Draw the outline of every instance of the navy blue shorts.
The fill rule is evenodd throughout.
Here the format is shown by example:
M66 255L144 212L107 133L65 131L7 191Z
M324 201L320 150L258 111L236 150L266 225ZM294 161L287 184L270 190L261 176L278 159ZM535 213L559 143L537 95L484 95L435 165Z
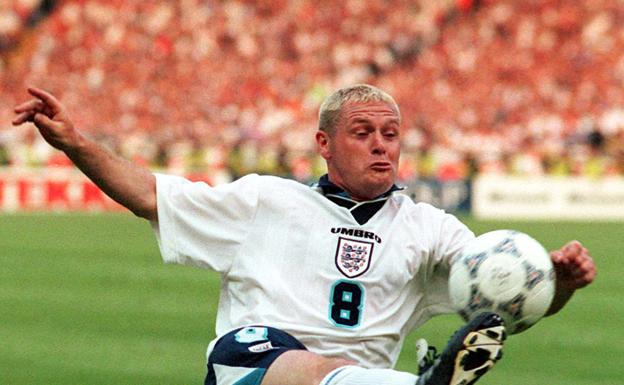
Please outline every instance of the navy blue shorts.
M275 328L260 326L251 326L234 330L226 334L218 340L208 358L208 371L205 381L205 385L260 385L268 367L282 354L290 350L307 350L304 345L288 333Z

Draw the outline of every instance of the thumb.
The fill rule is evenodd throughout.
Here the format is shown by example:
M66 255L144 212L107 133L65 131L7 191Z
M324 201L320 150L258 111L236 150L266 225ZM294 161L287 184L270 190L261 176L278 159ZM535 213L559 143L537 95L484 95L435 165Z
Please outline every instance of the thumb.
M49 117L42 113L36 113L33 119L33 123L40 129L50 129L53 125L54 123Z
M33 122L39 131L42 136L49 144L58 149L61 149L62 145L61 137L60 139L59 135L60 131L59 123L52 120L46 115L41 113L37 113L33 118Z

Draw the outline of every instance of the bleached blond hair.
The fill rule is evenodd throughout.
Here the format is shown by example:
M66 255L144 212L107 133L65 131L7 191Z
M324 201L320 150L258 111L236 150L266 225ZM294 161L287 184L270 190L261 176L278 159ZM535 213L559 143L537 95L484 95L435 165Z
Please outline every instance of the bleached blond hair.
M333 133L340 119L343 107L348 103L353 102L357 103L378 102L383 102L388 104L397 114L400 122L400 112L397 104L393 98L389 94L378 88L367 84L358 84L342 88L327 96L321 105L319 112L319 130L324 131L329 133Z

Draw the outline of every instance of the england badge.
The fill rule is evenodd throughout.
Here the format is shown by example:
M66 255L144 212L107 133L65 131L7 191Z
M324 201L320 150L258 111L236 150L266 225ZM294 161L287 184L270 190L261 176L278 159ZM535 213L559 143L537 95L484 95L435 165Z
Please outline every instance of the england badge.
M371 262L374 243L370 242L350 239L339 237L335 261L337 269L348 278L353 278L363 274L369 269Z

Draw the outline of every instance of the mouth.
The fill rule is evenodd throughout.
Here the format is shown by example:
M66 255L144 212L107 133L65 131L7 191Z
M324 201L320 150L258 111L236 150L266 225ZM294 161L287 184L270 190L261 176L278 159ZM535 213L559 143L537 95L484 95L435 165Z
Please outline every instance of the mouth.
M370 165L370 169L381 172L390 171L392 170L392 164L389 162L376 162Z

